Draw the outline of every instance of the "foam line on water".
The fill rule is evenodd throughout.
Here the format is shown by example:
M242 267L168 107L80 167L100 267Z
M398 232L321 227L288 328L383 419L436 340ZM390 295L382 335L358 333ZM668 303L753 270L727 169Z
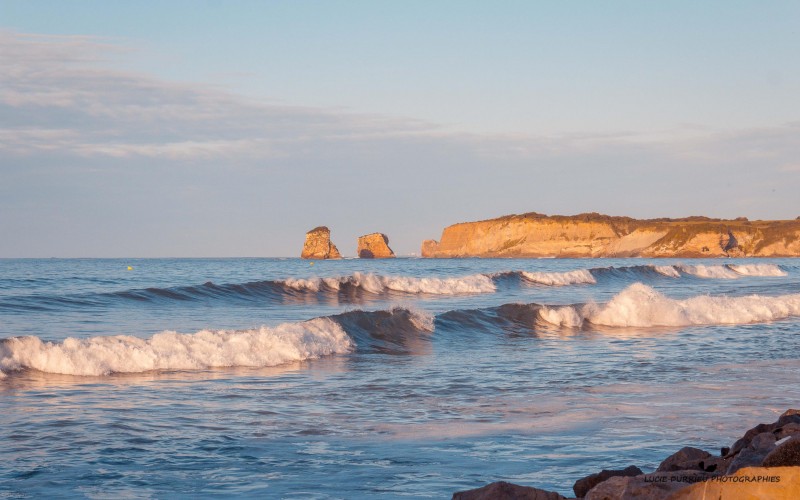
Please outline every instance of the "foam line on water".
M287 287L300 291L308 291L317 292L327 289L337 291L345 287L354 287L369 292L377 294L393 291L414 294L425 294L446 295L490 293L496 291L496 286L489 276L482 274L453 278L424 278L401 276L383 276L370 273L363 273L357 272L350 276L330 278L288 279L283 282Z

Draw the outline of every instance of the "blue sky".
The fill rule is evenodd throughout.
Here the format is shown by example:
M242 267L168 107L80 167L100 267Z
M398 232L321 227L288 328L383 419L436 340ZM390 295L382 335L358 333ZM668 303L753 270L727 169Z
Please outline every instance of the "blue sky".
M400 255L419 251L421 240L438 237L442 228L452 223L530 211L567 214L591 211L639 217L703 215L725 217L794 218L800 214L800 70L797 2L374 2L59 2L0 1L0 150L0 256L290 256L298 254L306 230L325 223L343 254L354 255L356 236L382 230Z

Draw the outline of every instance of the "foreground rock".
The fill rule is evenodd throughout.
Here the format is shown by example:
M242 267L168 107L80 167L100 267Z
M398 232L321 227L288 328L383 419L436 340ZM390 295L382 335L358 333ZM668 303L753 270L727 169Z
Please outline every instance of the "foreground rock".
M800 500L800 410L786 410L775 423L756 425L730 447L724 447L718 456L697 448L685 447L663 460L656 471L645 474L634 465L622 470L605 470L578 480L573 488L577 498L588 500L652 500L713 499L727 500L749 499ZM561 499L560 494L499 481L477 489L455 493L453 499Z
M341 256L337 248L330 240L330 229L324 226L319 226L306 233L306 237L303 249L301 255L301 259L313 259L317 260L328 259L340 259Z
M382 233L372 233L358 238L358 242L357 253L360 258L394 258L395 254L388 245L389 241L388 237Z
M665 500L673 494L694 483L711 479L714 474L697 471L690 473L658 472L632 477L615 476L599 484L587 493L583 499L588 500Z
M573 485L573 490L577 498L583 498L588 492L598 484L604 482L612 477L623 476L621 477L637 476L644 473L637 466L630 466L622 470L603 470L599 473L593 474L579 480Z
M455 500L566 500L564 497L557 493L530 487L522 486L502 481L489 484L480 488L455 493L452 498Z
M668 500L694 500L698 499L731 500L757 499L780 500L795 500L800 499L800 467L783 467L769 468L760 467L756 468L742 468L733 475L724 476L683 488L670 496Z
M800 256L800 220L770 221L750 221L743 217L733 220L712 219L705 217L691 217L683 219L661 219L639 220L627 217L616 217L593 213L570 216L550 216L534 213L512 215L484 221L455 224L444 229L440 241L427 240L422 243L422 256L443 258L454 257L691 257Z

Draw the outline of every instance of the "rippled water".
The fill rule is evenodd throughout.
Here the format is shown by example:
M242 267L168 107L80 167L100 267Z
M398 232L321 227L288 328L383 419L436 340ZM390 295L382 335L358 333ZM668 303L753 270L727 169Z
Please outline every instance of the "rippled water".
M501 478L569 494L572 481L600 469L635 464L646 470L685 444L713 449L729 444L747 428L798 404L800 375L800 264L790 259L680 261L635 259L545 260L473 260L307 261L284 259L0 260L0 418L0 497L139 497L239 495L283 498L442 497Z

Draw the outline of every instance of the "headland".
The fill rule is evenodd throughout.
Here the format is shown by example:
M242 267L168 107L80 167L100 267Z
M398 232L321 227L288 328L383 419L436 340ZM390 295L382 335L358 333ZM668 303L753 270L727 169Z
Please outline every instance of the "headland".
M571 216L547 215L532 212L519 215L509 215L493 219L455 224L445 228L439 241L427 240L422 243L421 256L431 258L484 257L509 258L559 257L564 258L609 257L690 258L715 257L800 257L800 218L792 220L751 221L743 217L731 220L695 216L677 219L662 218L641 220L628 217L588 213Z

